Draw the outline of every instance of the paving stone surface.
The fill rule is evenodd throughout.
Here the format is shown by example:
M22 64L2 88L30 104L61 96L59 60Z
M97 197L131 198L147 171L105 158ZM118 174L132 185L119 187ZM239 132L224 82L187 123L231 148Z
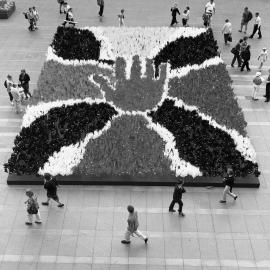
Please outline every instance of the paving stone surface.
M262 30L263 40L250 39L252 57L250 74L228 67L239 104L243 109L248 126L247 130L257 153L262 174L260 178L261 186L258 190L250 189L234 189L240 196L236 202L229 201L226 205L220 205L218 201L221 195L222 189L188 188L184 198L185 219L167 211L172 194L172 187L120 187L104 186L76 187L62 186L59 191L60 198L66 204L62 210L52 203L49 207L41 206L42 225L34 225L30 228L25 227L26 211L23 203L25 186L6 186L7 176L0 167L0 270L19 270L29 269L50 270L151 270L196 270L201 269L214 270L237 269L241 270L270 269L270 167L270 105L263 102L263 90L259 93L260 99L257 103L251 102L252 80L258 64L256 58L262 47L266 47L270 45L269 0L227 0L216 2L216 14L213 19L214 33L218 41L223 60L229 65L232 57L230 52L232 45L224 46L220 30L226 17L232 20L233 28L233 44L244 35L237 32L239 26L242 9L247 5L252 12L260 11L263 22ZM2 84L8 72L17 80L20 68L25 68L31 77L31 92L36 86L37 80L44 62L47 48L58 25L62 22L64 17L58 13L58 6L55 0L16 0L17 9L10 19L0 21L0 83ZM78 26L94 25L117 26L118 22L116 16L121 8L126 9L126 25L131 26L161 26L168 25L170 21L169 8L173 1L155 0L105 0L105 10L102 22L98 18L96 1L70 0ZM15 114L9 104L5 89L1 87L0 112L0 160L1 164L7 160L10 153L14 137L20 128L21 116ZM139 211L140 227L150 238L147 246L139 239L133 237L131 246L125 246L120 243L126 227L126 204L134 204ZM200 0L178 1L181 12L187 4L191 9L190 25L201 26L201 14L206 1ZM40 14L39 30L32 33L27 30L27 23L22 14L29 6L36 6ZM40 201L45 200L45 193L40 186L32 186ZM263 75L266 76L270 61L263 69ZM252 27L250 23L249 33Z

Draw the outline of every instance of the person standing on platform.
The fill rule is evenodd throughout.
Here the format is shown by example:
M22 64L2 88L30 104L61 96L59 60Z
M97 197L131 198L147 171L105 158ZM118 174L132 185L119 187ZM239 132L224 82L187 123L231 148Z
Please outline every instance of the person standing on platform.
M125 20L124 11L126 10L122 9L121 8L121 12L118 16L119 22L119 27L124 27L125 25L124 18Z
M178 13L180 15L179 9L177 8L177 4L174 4L174 8L173 6L171 9L172 20L170 25L171 27L175 25L176 24L178 24L177 17L176 19Z
M238 197L238 196L233 193L232 194L232 189L234 185L234 180L235 182L233 170L230 168L227 169L227 174L224 179L225 188L224 188L222 200L218 201L221 203L226 203L226 198L227 194L234 198L235 201Z
M130 236L134 236L135 235L144 240L144 241L146 245L148 241L148 237L144 235L141 231L138 230L139 225L138 218L138 214L137 212L132 205L128 205L127 208L129 215L127 220L128 226L125 235L125 239L120 242L123 244L129 244L131 243L130 238Z
M253 30L252 34L248 37L252 39L253 37L256 33L258 30L258 39L261 39L262 38L261 29L261 19L258 12L256 13L255 14L255 21Z
M173 195L173 199L169 207L169 212L175 212L174 207L175 203L178 203L179 207L178 212L180 216L184 217L185 215L182 211L183 205L182 198L182 194L186 192L187 191L183 188L184 182L180 180L179 180L177 184L175 186Z
M22 96L19 90L19 89L18 85L14 84L11 87L11 93L13 97L14 104L14 108L17 115L18 114L22 112L22 104L21 106L22 100Z
M65 1L63 0L57 0L57 1L59 4L59 13L61 14L65 12L63 11L62 10L62 9L64 6Z
M215 14L215 5L214 0L210 0L205 6L205 14L209 16L208 28L209 27L211 27L212 16Z
M251 57L250 49L250 45L247 45L247 46L245 50L241 52L241 57L243 61L242 65L240 70L243 71L246 66L247 71L251 71L251 69L249 67L249 61Z
M265 102L269 102L270 100L270 68L268 71L269 73L268 77L266 81L266 91L265 96L266 98Z
M104 6L104 0L97 0L97 3L100 8L99 13L98 13L101 18L103 16Z
M12 87L14 83L11 75L7 75L7 77L4 83L4 85L7 90L9 97L11 106L13 106L14 105L12 93L11 95L11 87Z
M44 187L47 191L47 200L46 202L42 202L42 205L49 205L50 198L51 199L52 199L58 203L58 207L62 207L65 205L59 201L59 198L57 192L57 187L59 186L55 177L53 177L49 174L47 172L44 176Z
M188 27L190 25L188 24L190 13L190 8L188 7L187 6L183 12L183 14L182 23L184 27Z
M226 19L222 29L222 33L224 36L224 41L226 46L228 41L231 42L232 40L231 36L232 32L232 25L229 21L229 19Z
M29 85L30 77L26 72L24 68L23 70L22 68L21 73L19 76L19 80L23 89L24 89L24 91L26 99L28 99L28 95L31 99L31 93L29 91Z
M253 90L252 99L253 101L257 101L258 100L257 95L263 82L264 82L264 80L261 76L261 72L257 72L255 78L253 80Z
M242 16L241 24L239 32L242 32L243 28L244 25L245 27L244 34L246 34L249 21L253 18L253 17L252 13L248 10L248 7L245 7Z

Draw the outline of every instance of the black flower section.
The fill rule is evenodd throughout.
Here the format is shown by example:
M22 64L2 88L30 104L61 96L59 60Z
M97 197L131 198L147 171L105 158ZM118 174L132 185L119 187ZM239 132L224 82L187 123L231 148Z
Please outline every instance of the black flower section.
M207 31L195 37L181 37L172 42L169 43L155 56L154 61L156 67L156 71L158 71L157 67L162 63L167 63L168 61L171 65L171 68L174 69L188 65L201 64L206 60L216 56L218 56L218 48L217 43L213 36L212 30L208 29Z
M157 111L153 111L149 113L154 122L158 123L166 128L174 135L177 149L181 158L195 166L200 168L204 176L218 176L222 175L226 172L227 166L232 166L236 176L245 176L250 173L257 171L258 167L257 163L246 160L236 148L236 145L232 138L225 132L208 124L208 121L201 119L201 118L196 111L188 111L181 107L176 107L173 100L166 99L162 105Z
M62 147L77 143L84 139L87 134L96 131L101 130L112 117L117 114L114 108L105 103L95 104L95 103L91 105L85 102L82 103L54 108L50 110L47 114L38 118L27 128L22 128L20 134L16 136L12 155L6 164L4 164L5 170L10 173L15 173L19 175L24 174L32 175L37 174L39 169L47 162L49 157L52 156L55 151L59 152Z

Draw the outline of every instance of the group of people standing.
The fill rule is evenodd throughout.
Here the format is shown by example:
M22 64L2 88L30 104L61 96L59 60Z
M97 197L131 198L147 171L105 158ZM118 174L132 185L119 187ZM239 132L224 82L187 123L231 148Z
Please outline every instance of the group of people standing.
M20 74L19 77L19 83L15 84L11 75L7 75L7 77L5 81L4 82L4 86L6 89L10 100L11 106L14 106L16 114L17 113L18 114L22 112L22 101L31 98L31 94L29 90L29 88L30 76L26 73L25 69L22 69Z
M31 6L27 12L23 12L23 13L25 17L25 19L27 19L29 23L29 28L28 26L29 31L34 31L38 29L37 24L37 23L39 19L39 14L36 8L33 6L32 8Z
M173 4L175 5L171 8L171 12L172 18L170 26L172 27L178 24L177 17L177 13L180 17L180 12L177 6L177 4ZM188 24L190 13L190 8L188 5L183 12L182 19L182 24L184 27L188 27L190 25Z
M60 14L64 13L66 16L64 22L61 24L65 27L67 23L70 26L74 27L76 24L76 22L74 20L73 10L72 9L68 3L64 0L57 0L59 4L59 12Z

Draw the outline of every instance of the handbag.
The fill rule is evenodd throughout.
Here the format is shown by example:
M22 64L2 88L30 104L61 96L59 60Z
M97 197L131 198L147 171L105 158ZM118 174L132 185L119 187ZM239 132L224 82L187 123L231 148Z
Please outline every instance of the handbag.
M33 205L29 205L31 206L27 209L28 214L37 214L38 212L38 210L36 206L32 204Z
M233 54L237 54L238 52L236 48L234 46L231 50L232 55Z
M231 34L229 35L227 40L230 42L232 42L232 38Z

